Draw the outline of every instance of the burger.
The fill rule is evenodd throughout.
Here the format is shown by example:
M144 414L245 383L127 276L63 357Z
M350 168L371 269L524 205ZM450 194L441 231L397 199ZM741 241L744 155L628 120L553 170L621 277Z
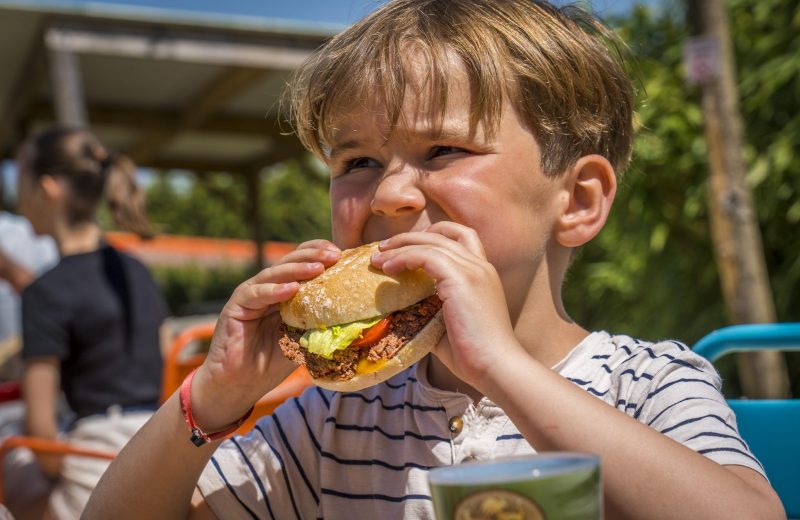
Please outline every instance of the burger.
M324 388L339 391L356 391L385 381L423 358L438 342L446 330L441 313L442 302L435 293L435 282L421 270L404 272L389 276L371 265L371 256L379 250L376 242L342 252L340 260L314 279L303 282L295 295L279 307L282 321L279 345L284 355L298 364L306 366L315 384Z

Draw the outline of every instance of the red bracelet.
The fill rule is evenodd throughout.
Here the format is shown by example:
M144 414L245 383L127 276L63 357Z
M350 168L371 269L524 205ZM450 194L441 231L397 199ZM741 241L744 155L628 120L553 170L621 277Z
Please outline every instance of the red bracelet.
M253 406L238 420L235 423L221 431L209 434L203 431L195 422L192 414L191 403L191 383L197 369L195 369L190 372L181 385L179 397L181 411L184 419L191 432L191 442L195 445L199 447L209 442L224 438L238 429L250 416L254 410Z

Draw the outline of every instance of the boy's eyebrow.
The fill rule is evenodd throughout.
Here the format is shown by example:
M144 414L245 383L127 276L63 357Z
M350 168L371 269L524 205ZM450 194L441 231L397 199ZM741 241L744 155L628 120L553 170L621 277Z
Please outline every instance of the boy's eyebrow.
M334 142L330 149L329 159L334 160L340 155L349 150L353 149L358 148L362 145L362 141L358 139L351 139L340 142Z
M455 140L459 141L472 140L483 140L483 132L471 131L468 125L456 124L452 124L439 127L425 125L425 128L406 128L396 130L404 133L407 135L433 140ZM349 150L355 149L363 146L368 139L352 138L338 142L334 142L330 148L329 159L334 160L340 155Z

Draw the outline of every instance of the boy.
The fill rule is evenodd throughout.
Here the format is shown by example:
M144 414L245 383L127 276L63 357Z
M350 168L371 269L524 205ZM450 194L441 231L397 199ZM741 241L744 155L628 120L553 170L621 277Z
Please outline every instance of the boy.
M293 115L299 138L331 167L333 242L311 241L237 288L220 317L207 362L184 388L194 420L207 432L225 431L293 368L276 349L277 304L295 293L298 281L312 278L337 261L340 249L383 239L372 264L390 274L420 267L436 280L448 333L429 358L383 384L357 393L338 394L313 388L259 423L250 436L193 447L175 395L122 453L101 482L87 510L87 518L124 517L271 518L432 518L425 472L432 467L536 451L565 450L597 453L602 457L606 514L610 518L780 518L781 508L760 467L739 438L733 416L718 391L720 381L711 367L677 342L652 344L601 332L589 333L570 320L561 304L560 287L573 251L596 235L604 224L616 191L615 171L625 168L631 149L632 87L601 41L605 33L590 21L573 21L574 13L529 0L399 0L386 5L332 40L297 75L293 88Z

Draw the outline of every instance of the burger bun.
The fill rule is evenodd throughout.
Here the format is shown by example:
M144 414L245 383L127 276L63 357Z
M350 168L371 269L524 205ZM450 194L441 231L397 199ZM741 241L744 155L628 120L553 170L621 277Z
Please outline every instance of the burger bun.
M435 293L434 281L421 270L402 272L396 275L389 275L371 266L371 256L378 252L378 242L374 243L343 251L340 260L317 277L301 283L299 290L292 298L280 305L281 318L287 325L305 330L331 326L369 319L403 309Z
M343 251L340 260L317 277L301 283L299 290L292 298L280 305L281 318L287 325L305 330L332 326L370 319L404 309L436 293L434 281L422 270L402 272L396 275L389 275L371 266L371 257L380 250L376 242ZM445 333L444 321L440 311L390 359L378 361L348 380L326 379L312 379L316 385L331 390L349 392L360 390L387 380L416 363L431 351Z

